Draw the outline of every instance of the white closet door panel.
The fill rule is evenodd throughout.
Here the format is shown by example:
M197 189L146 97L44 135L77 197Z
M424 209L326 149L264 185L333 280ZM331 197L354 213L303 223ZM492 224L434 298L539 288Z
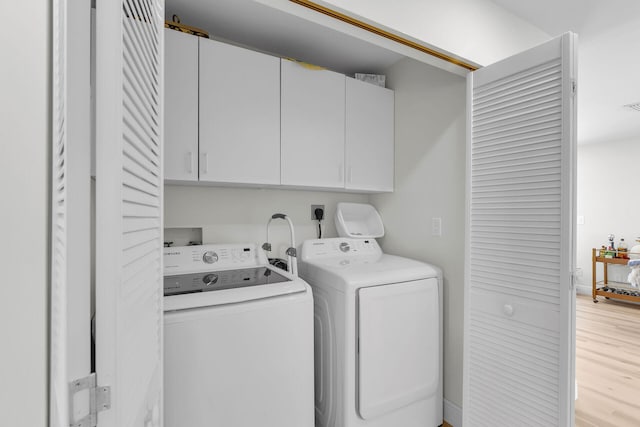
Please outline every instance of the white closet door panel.
M200 163L200 181L207 181L258 184L280 184L280 62L279 58L212 40L200 39L200 89L199 125L200 129Z
M164 177L168 180L197 181L198 177L197 157L198 153L198 37L169 29L165 29L165 52L164 115L165 119L164 146Z
M346 78L346 130L345 147L346 179L345 188L354 190L375 191L393 191L394 175L394 91L350 78Z
M574 265L574 239L575 131L573 90L575 82L574 51L575 36L567 34L543 45L475 72L469 77L470 129L468 192L468 236L466 256L466 288L464 416L465 425L567 426L573 423L573 316L574 292L571 277Z
M90 320L90 183L89 179L90 169L90 60L89 36L90 32L90 3L86 1L76 2L57 0L52 4L53 18L53 63L52 194L51 291L50 426L65 427L76 424L89 413L88 393L79 393L70 400L69 391L71 381L89 376L91 367Z
M358 412L363 419L369 420L433 395L438 387L440 361L439 356L438 284L436 279L425 279L416 281L381 286L361 288L358 292Z
M281 147L282 169L282 184L286 185L334 188L344 188L345 106L345 76L331 71L319 69L287 60L282 60L282 107L282 132Z
M145 1L124 0L102 4L97 10L98 39L97 52L97 95L96 246L96 371L98 384L111 386L111 409L99 414L99 427L161 426L162 342L162 250L163 141L163 27L164 5L162 0Z
M67 371L68 336L67 329L68 320L67 311L68 290L67 285L67 181L66 172L67 167L66 96L66 32L67 2L63 0L56 0L53 4L53 74L52 87L53 91L52 164L52 236L51 259L51 310L50 399L50 426L59 427L70 425L68 384L71 379Z

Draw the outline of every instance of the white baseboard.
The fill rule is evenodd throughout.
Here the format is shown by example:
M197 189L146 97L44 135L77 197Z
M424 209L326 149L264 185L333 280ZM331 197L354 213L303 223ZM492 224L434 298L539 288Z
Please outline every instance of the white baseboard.
M462 427L462 409L453 403L444 398L444 412L443 416L444 420L448 423L453 427Z
M577 285L576 288L577 294L586 295L590 295L592 294L592 290L591 286L583 285Z

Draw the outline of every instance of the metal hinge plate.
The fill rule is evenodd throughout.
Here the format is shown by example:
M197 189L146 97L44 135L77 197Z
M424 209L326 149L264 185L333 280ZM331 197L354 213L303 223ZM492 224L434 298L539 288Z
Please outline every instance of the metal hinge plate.
M94 372L89 375L73 381L69 383L69 416L71 417L69 427L97 427L97 413L111 408L110 386L97 386L96 375ZM82 418L76 421L73 420L74 408L74 395L78 392L89 389L89 414Z
M576 80L572 80L572 95L574 95L575 97L577 90L577 84Z

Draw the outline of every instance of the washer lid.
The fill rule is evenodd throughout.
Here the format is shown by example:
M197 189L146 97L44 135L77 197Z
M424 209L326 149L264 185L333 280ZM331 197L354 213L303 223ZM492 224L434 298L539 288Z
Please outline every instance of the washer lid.
M439 277L440 273L437 268L426 263L411 259L392 255L384 254L375 240L369 239L328 238L322 239L307 240L303 243L299 264L300 276L314 286L329 286L342 291L348 288L354 288L409 281L432 277Z
M342 291L349 289L386 284L405 282L427 278L435 278L439 277L439 271L434 267L425 263L407 258L383 254L378 256L360 257L327 258L301 264L300 273L302 278L315 286L336 288Z
M281 274L264 266L261 267L233 270L209 272L204 272L167 276L164 277L164 296L168 296L193 293L219 291L229 289L235 289L254 286L259 286L292 281Z
M297 293L306 291L306 283L302 280L292 276L288 273L270 266L263 266L254 268L194 273L168 276L164 276L164 310L168 311L231 304Z

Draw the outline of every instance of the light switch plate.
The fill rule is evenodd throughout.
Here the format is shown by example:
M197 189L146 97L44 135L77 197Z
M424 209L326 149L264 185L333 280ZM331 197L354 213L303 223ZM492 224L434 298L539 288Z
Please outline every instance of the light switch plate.
M434 217L433 219L432 217L432 236L441 236L442 234L442 222L441 218L437 217L438 218Z

